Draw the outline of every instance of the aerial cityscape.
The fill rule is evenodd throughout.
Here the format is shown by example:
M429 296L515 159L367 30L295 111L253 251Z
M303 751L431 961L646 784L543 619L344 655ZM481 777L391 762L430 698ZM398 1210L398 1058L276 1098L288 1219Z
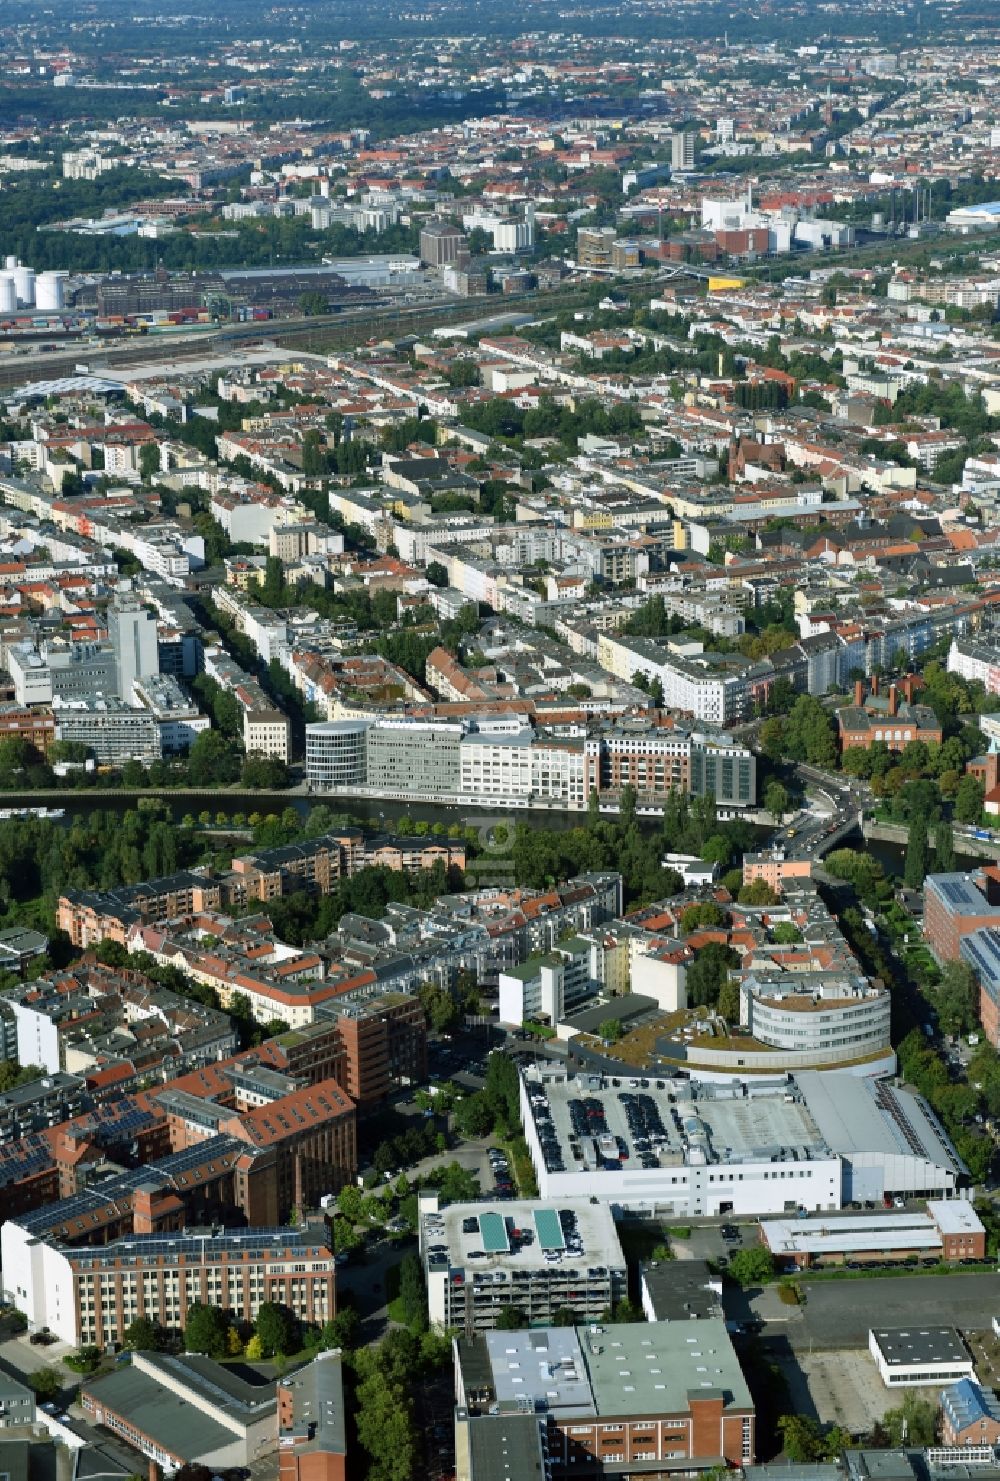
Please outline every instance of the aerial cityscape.
M178 13L146 0L84 0L68 12L30 0L0 3L0 1481L901 1481L1000 1481L1000 9L985 0L653 0L392 4L213 0Z

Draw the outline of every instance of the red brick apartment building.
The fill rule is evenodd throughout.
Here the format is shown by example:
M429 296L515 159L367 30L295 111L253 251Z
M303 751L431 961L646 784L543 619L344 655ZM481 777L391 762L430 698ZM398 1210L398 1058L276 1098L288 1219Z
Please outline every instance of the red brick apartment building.
M973 874L952 873L926 876L924 890L923 935L941 962L960 958L963 938L980 929L1000 926L1000 869L991 867L982 869Z
M996 1446L1000 1441L1000 1402L992 1391L983 1387L971 1379L963 1379L943 1390L940 1396L941 1420L941 1443L946 1446Z

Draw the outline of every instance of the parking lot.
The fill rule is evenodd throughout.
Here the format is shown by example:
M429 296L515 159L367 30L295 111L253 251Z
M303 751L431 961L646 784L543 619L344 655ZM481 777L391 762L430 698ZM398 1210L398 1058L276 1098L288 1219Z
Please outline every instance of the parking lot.
M725 1264L733 1253L745 1247L753 1247L758 1241L757 1224L741 1224L734 1220L729 1224L727 1220L718 1225L699 1225L689 1226L687 1220L679 1217L677 1222L680 1227L690 1227L690 1236L681 1241L672 1236L671 1243L679 1257L701 1259ZM723 1226L735 1230L736 1237L728 1239L723 1236Z
M453 1079L457 1083L469 1086L470 1082L476 1082L473 1088L480 1088L486 1071L488 1051L495 1042L499 1042L495 1030L485 1028L468 1031L464 1030L446 1038L440 1036L431 1040L428 1046L428 1073L432 1081Z
M887 1327L912 1325L916 1314L922 1325L954 1326L963 1331L982 1332L988 1328L995 1310L1000 1283L996 1273L849 1279L822 1281L801 1281L806 1300L804 1307L791 1309L802 1317L788 1322L787 1337L797 1350L867 1347L868 1333L873 1323Z

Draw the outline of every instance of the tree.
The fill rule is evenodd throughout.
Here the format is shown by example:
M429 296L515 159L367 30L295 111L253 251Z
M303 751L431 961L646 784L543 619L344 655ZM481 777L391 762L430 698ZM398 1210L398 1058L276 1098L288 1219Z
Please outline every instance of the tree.
M881 1427L888 1445L895 1447L902 1445L917 1447L933 1445L936 1439L938 1412L937 1406L912 1391L904 1393L902 1404L898 1409L890 1410L883 1416Z
M241 785L250 789L270 791L283 790L289 786L290 779L286 763L280 757L254 752L248 755L243 762L240 774Z
M765 1284L774 1276L774 1261L770 1251L764 1245L756 1245L738 1250L730 1259L729 1272L733 1279L743 1286Z
M236 781L240 768L239 758L224 737L214 730L204 730L197 735L190 749L188 761L188 781L195 786L207 786Z
M352 1306L341 1306L335 1318L324 1324L321 1332L320 1345L322 1349L327 1350L339 1348L347 1350L351 1350L357 1346L361 1335L361 1321L358 1311Z
M563 1306L556 1309L553 1314L552 1321L553 1326L560 1327L571 1327L576 1325L578 1319L576 1311L571 1307Z
M952 872L955 867L954 833L951 824L945 820L941 820L936 824L934 839L935 871L944 873Z
M789 809L790 801L788 792L784 785L776 781L771 781L765 789L763 802L765 810L771 814L778 826Z
M422 1266L418 1255L411 1251L405 1255L400 1267L400 1297L404 1322L410 1330L419 1332L427 1329L427 1303Z
M957 822L967 824L975 824L979 822L982 814L984 791L982 784L977 778L971 775L964 775L959 783L955 794L954 809L954 817Z
M425 983L418 989L418 996L430 1027L440 1033L449 1032L460 1024L462 1016L457 1003L448 989L435 983Z
M941 969L941 980L934 997L940 1030L945 1034L958 1035L970 1032L978 1026L978 1004L979 994L975 975L970 965L962 960L945 961Z
M732 970L739 966L740 959L735 951L723 942L711 941L698 949L694 959L686 969L685 979L688 1001L692 1006L703 1006L714 1007L718 1004L723 986Z
M228 1323L224 1311L219 1307L196 1301L188 1307L184 1338L185 1351L192 1353L200 1353L218 1360L226 1356Z
M756 907L760 907L777 904L779 897L777 893L762 877L740 887L737 898L739 903Z
M645 1317L642 1308L627 1298L625 1298L613 1307L610 1320L616 1323L632 1324L644 1321Z
M454 1115L456 1128L463 1137L475 1139L487 1136L493 1131L495 1123L495 1113L485 1093L477 1092L464 1098L455 1109Z
M426 566L425 574L428 581L433 585L440 588L448 585L448 574L447 569L441 562L433 561Z
M0 1060L0 1093L6 1093L37 1080L44 1074L44 1070L38 1066L19 1066L16 1060Z
M326 294L318 291L311 291L300 294L298 303L300 311L305 317L321 316L327 314L329 305Z
M916 890L922 888L927 872L929 859L928 832L926 816L920 815L911 819L904 863L904 881L909 888Z
M527 1318L523 1309L509 1304L501 1307L495 1322L496 1329L502 1331L513 1331L523 1329L527 1324Z
M786 755L795 760L804 761L813 766L834 769L837 761L837 747L834 726L831 716L814 696L800 695L793 704L785 722L785 737Z
M389 1334L376 1348L360 1348L354 1357L358 1381L356 1392L356 1426L358 1441L370 1458L368 1481L411 1481L416 1469L417 1446L409 1384L417 1365L418 1349L414 1336L402 1328Z
M255 1326L255 1334L260 1341L263 1357L286 1356L295 1351L299 1344L299 1324L294 1314L288 1307L276 1302L265 1302L260 1306Z
M837 1462L841 1459L843 1452L851 1447L853 1443L853 1438L848 1430L839 1425L833 1425L826 1433L824 1437L824 1454L827 1462Z
M821 1460L826 1452L821 1428L818 1421L810 1415L794 1414L787 1414L779 1417L777 1426L782 1438L783 1451L786 1459L795 1463L815 1462Z
M60 1394L62 1386L58 1375L52 1368L42 1368L29 1375L28 1382L38 1399L43 1402L53 1401Z
M155 475L161 471L161 457L159 444L155 440L146 442L140 447L138 458L139 470L142 479L148 483Z
M740 1022L740 993L738 981L728 977L722 983L719 990L717 1009L722 1018L730 1025Z
M618 1042L622 1036L622 1024L620 1020L612 1018L601 1022L598 1027L598 1037L605 1041L613 1044Z
M160 1346L160 1330L154 1322L146 1317L138 1317L126 1328L123 1337L123 1343L126 1348L137 1351L154 1351Z
M333 1221L333 1228L334 1246L336 1253L350 1254L361 1248L364 1242L363 1237L355 1228L353 1224L345 1219L335 1217Z
M697 930L704 928L720 928L726 925L726 913L715 901L704 901L690 906L681 914L680 925L682 934L686 936Z

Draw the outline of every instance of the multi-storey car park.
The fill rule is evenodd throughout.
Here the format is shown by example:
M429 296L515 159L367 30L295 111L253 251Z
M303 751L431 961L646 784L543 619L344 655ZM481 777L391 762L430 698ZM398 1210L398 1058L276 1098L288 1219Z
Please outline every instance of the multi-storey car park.
M503 1308L515 1307L532 1326L552 1322L557 1311L569 1308L580 1322L594 1321L627 1294L626 1264L610 1210L605 1204L581 1200L506 1203L500 1211L464 1203L440 1209L436 1194L421 1195L419 1239L426 1279L430 1323L436 1327L478 1331L493 1329Z
M521 1110L525 1136L543 1199L598 1197L619 1210L661 1211L666 1215L755 1215L804 1209L821 1211L891 1195L949 1198L969 1183L967 1170L928 1105L917 1095L883 1081L814 1071L774 1078L706 1085L681 1079L598 1074L570 1075L565 1067L539 1061L521 1070Z

